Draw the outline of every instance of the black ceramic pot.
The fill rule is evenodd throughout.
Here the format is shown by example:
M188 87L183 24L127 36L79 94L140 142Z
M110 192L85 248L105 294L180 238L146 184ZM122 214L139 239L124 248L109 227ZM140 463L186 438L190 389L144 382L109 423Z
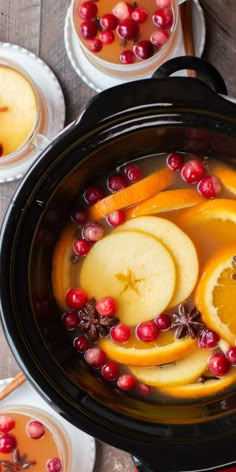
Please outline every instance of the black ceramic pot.
M60 324L60 314L53 297L50 280L52 252L65 218L78 192L115 164L125 162L129 158L177 150L213 154L236 166L236 106L217 93L227 94L224 83L217 73L208 65L200 60L189 58L178 58L165 64L152 78L118 86L103 92L95 97L77 120L61 133L48 147L24 179L11 202L2 227L0 250L0 293L2 322L8 342L20 366L36 389L65 418L90 434L106 442L130 452L141 460L149 470L162 472L209 470L236 463L236 393L228 392L208 401L179 406L154 405L121 395L96 379L78 360ZM198 79L182 77L163 77L178 68L200 68L210 80L210 87Z

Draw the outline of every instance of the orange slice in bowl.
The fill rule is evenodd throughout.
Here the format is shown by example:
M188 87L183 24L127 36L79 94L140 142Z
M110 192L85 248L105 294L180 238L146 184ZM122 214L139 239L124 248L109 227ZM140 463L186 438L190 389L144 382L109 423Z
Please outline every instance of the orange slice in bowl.
M211 167L211 171L213 175L217 176L222 182L225 188L230 192L235 195L236 195L236 172L232 169L216 164Z
M201 313L203 319L207 325L214 330L231 345L234 345L236 340L236 318L235 314L236 300L236 243L232 245L221 249L215 252L208 261L204 269L195 293L195 302L196 306Z

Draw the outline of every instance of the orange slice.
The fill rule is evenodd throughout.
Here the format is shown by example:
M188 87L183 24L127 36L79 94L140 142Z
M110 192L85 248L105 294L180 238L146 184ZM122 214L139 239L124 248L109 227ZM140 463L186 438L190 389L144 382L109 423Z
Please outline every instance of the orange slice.
M218 164L211 166L211 170L212 174L218 177L222 182L224 186L227 190L235 195L236 195L236 171L227 167L224 167Z
M155 214L160 212L176 210L179 209L195 205L205 201L204 197L199 194L196 190L192 189L179 189L175 190L170 190L164 191L159 193L153 197L142 202L130 208L126 211L126 215L127 219L132 218L138 216Z
M196 339L186 338L176 339L173 332L168 331L166 332L162 332L155 342L147 343L140 341L134 337L124 344L117 343L109 338L102 338L99 342L100 347L107 355L110 359L123 364L135 366L150 366L164 364L175 361L183 357L194 349L196 345Z
M166 188L173 182L175 178L175 174L168 168L164 168L156 172L136 183L105 198L99 201L90 208L90 217L95 220L98 220L112 212L116 210L124 208L135 204L146 199L151 197L162 190Z
M198 309L201 313L203 319L209 327L216 331L222 338L229 342L229 344L234 345L236 338L236 318L235 314L236 300L236 241L234 245L216 251L208 261L196 289L195 296L195 303Z

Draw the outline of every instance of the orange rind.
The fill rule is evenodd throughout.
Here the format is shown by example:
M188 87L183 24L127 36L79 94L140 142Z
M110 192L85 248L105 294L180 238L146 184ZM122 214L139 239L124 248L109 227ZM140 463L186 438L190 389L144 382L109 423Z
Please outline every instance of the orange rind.
M216 164L211 166L211 170L212 174L218 177L221 181L226 189L231 193L235 195L236 195L236 171L227 167L219 165L220 164Z

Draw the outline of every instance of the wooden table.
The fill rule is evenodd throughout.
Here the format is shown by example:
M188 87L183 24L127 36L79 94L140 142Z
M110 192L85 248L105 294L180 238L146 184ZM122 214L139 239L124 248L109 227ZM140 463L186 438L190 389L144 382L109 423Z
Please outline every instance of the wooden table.
M0 41L13 43L30 50L41 57L55 73L61 84L65 98L67 112L66 117L66 123L71 122L80 112L82 108L95 93L75 73L68 59L64 45L63 32L66 12L69 5L69 0L0 0ZM235 78L236 58L235 54L236 32L235 0L201 0L201 4L204 9L207 27L207 39L204 57L212 63L218 69L225 79L229 94L236 97L236 82ZM128 454L98 442L97 447L97 458L94 472L129 472L133 470L132 462ZM19 369L7 345L0 327L0 378L7 378L15 375ZM0 222L1 222L8 203L17 185L17 181L0 185Z

